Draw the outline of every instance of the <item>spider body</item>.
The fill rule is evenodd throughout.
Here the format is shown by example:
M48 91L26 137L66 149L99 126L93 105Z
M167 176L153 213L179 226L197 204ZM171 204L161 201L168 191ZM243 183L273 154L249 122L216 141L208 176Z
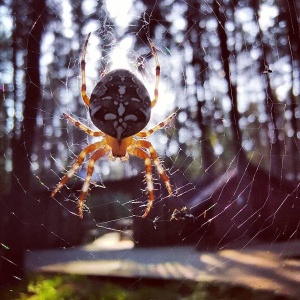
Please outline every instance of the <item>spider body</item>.
M147 188L148 190L148 201L146 209L142 217L147 216L154 202L154 187L152 177L152 162L165 184L169 194L172 195L172 189L167 174L161 163L155 150L152 145L146 138L169 123L175 117L175 113L171 114L166 120L148 130L143 131L149 121L151 113L151 108L154 107L158 99L158 86L160 74L160 67L155 47L152 41L149 38L149 43L156 62L156 77L154 93L154 99L151 100L148 92L144 85L134 74L127 70L123 69L118 69L110 72L102 77L92 92L91 97L87 96L86 89L85 66L85 56L90 33L85 42L82 55L81 65L82 81L81 92L82 98L89 111L93 123L100 131L95 131L65 113L64 116L77 127L94 137L101 137L100 141L91 144L85 147L80 153L69 171L65 174L51 194L52 198L61 189L80 167L83 163L87 155L90 155L87 167L87 172L79 198L78 205L79 216L83 218L83 207L85 199L89 189L90 183L94 169L95 162L106 155L112 160L118 158L122 161L128 160L129 154L138 157L145 162Z
M144 129L149 121L151 112L151 102L149 94L147 90L143 84L134 74L127 70L123 69L118 69L110 72L101 79L94 89L91 95L89 108L92 122L99 129L103 132L119 140L132 136Z

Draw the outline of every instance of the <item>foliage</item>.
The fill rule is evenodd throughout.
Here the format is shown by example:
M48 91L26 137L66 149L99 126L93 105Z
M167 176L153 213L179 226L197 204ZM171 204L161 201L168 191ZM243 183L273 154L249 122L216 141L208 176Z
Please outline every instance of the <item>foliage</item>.
M198 283L186 282L175 282L155 281L143 283L139 281L134 283L128 282L123 284L101 279L75 275L58 275L54 276L36 275L23 282L20 286L5 294L0 293L1 299L28 300L79 300L83 299L96 300L143 300L151 299L174 300L178 299L187 300L199 300L220 299L224 300L245 299L271 300L282 299L291 300L293 299L282 295L276 295L272 292L255 290L240 286L233 286L227 283L211 282Z
M144 286L137 289L126 289L126 288L114 283L106 281L101 281L97 279L74 275L50 276L38 275L24 282L19 288L14 288L13 292L5 294L5 299L26 300L49 300L70 299L74 300L87 299L93 300L94 299L104 300L151 299L178 299L178 288L174 285L167 284L166 289L162 290L156 287Z
M26 289L23 285L14 290L14 295L7 294L8 297L13 296L11 299L25 300L47 300L70 299L74 300L87 299L111 299L122 300L128 299L126 291L116 285L109 283L99 284L96 280L92 280L87 277L70 275L54 276L46 277L48 276L39 275L30 279Z

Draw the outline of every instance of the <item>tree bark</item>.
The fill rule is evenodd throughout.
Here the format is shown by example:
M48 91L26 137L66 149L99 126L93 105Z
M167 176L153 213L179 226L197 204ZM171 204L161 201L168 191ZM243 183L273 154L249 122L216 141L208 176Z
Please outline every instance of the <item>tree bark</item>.
M274 176L281 177L282 171L281 145L279 140L278 119L278 114L276 111L276 106L279 104L276 97L273 92L268 71L265 74L265 90L266 88L265 105L266 113L269 119L269 129L270 151L270 160L269 173ZM263 37L264 35L258 23L258 37L260 37L260 40L258 40L262 52L262 56L259 61L259 69L261 73L265 72L265 68L269 66L268 61L268 57L271 50L268 44L263 41ZM253 1L253 7L256 20L258 20L259 2L257 1Z
M42 37L46 24L46 0L33 0L29 5L30 12L22 26L26 25L27 36L25 37L27 41L26 72L25 84L26 88L25 97L23 105L23 120L20 132L15 128L11 142L13 170L11 184L11 191L8 196L4 199L6 209L10 211L9 217L5 223L6 230L3 237L1 237L1 241L7 248L2 255L3 259L0 268L0 282L4 284L10 284L15 282L19 276L22 278L24 270L23 266L24 250L27 246L26 228L34 215L32 202L37 202L30 195L30 186L32 175L30 168L31 164L31 158L35 137L36 118L39 104L41 100L40 65L39 62ZM23 10L18 8L16 11L19 15L15 17L25 20L23 14L27 14L26 9ZM15 33L24 32L24 28L15 28ZM22 35L19 39L24 39L24 35ZM15 67L17 67L16 61L14 61Z
M220 54L223 65L223 69L225 74L225 79L227 83L228 91L228 96L231 101L231 105L230 116L231 127L233 151L234 156L238 158L238 162L240 167L242 168L247 165L247 161L245 153L242 147L242 135L239 124L240 116L238 109L237 93L237 89L236 85L231 81L231 77L230 64L231 53L228 48L227 43L227 34L225 29L226 25L226 19L224 13L220 11L220 6L218 2L214 0L212 4L213 11L216 17L218 23L217 27L217 31L220 42Z
M299 76L295 76L295 72L297 73L300 66L300 31L299 27L298 18L299 11L297 11L297 4L292 2L286 2L281 0L279 6L280 16L280 20L283 20L287 25L287 34L289 45L289 51L291 70L291 81L292 83L289 95L290 96L289 103L289 108L291 112L291 125L293 132L293 140L291 144L292 150L291 148L292 157L298 157L298 150L296 142L298 139L297 135L299 126L297 119L296 111L297 105L297 96L294 92L297 88L295 90L295 86L300 85ZM293 179L297 180L299 169L297 164L293 163L292 165ZM288 7L285 5L287 3Z

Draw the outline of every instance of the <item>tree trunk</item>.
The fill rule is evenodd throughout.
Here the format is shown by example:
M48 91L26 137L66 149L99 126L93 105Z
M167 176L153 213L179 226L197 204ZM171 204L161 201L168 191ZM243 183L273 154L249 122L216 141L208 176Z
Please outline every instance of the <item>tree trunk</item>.
M242 134L239 126L240 114L238 110L237 92L237 88L235 84L231 81L230 62L231 53L230 52L227 45L227 34L225 29L226 27L226 18L223 12L220 11L220 6L218 2L214 0L212 4L213 11L216 17L218 22L217 31L219 37L220 43L220 54L223 65L223 69L225 74L225 79L227 83L228 91L228 96L231 100L231 104L230 117L232 137L233 152L234 156L238 158L238 162L240 167L242 168L247 165L247 161L245 153L242 147Z
M291 70L291 81L292 83L290 91L290 95L289 108L291 112L291 125L293 132L293 140L291 144L292 150L291 148L292 157L295 158L298 156L298 150L296 142L298 139L297 135L299 124L298 124L296 112L297 104L296 100L299 95L295 95L296 90L295 86L299 85L299 76L296 75L300 66L300 33L298 19L297 4L292 2L284 2L281 0L279 5L280 13L280 19L282 19L286 22L287 26L287 34L289 45L289 51ZM294 163L292 165L293 179L297 180L298 173L299 171L298 164ZM283 4L288 4L288 8L286 5Z
M269 171L272 176L280 177L282 173L282 165L281 150L281 146L279 138L278 121L278 114L276 111L276 106L279 104L272 90L268 71L265 76L265 87L266 91L265 104L266 113L269 119L269 129L270 151L270 162ZM258 23L258 37L260 37L259 43L262 52L262 56L259 61L260 65L259 66L260 72L263 73L268 65L268 55L271 51L269 45L262 40L264 35ZM259 2L257 1L253 1L253 7L256 20L258 20Z
M11 184L11 191L5 200L6 209L11 212L10 216L5 225L7 229L0 241L8 248L4 251L3 258L3 262L0 266L0 282L10 284L16 281L16 277L22 277L24 271L23 264L24 250L27 246L27 239L25 233L29 221L31 221L30 215L34 218L34 205L30 204L36 201L30 195L30 186L32 175L30 168L31 164L31 156L33 148L35 136L36 118L39 104L41 100L40 65L39 66L41 42L46 22L46 4L45 0L32 0L30 9L30 13L27 17L27 23L22 23L27 25L27 46L26 69L26 76L25 80L26 90L25 99L23 105L23 124L20 132L14 131L11 144L13 168ZM26 13L26 10L23 11L19 9L17 11L22 14ZM20 32L19 28L16 28L16 33ZM24 18L21 15L16 18Z
M270 151L270 166L269 170L272 175L277 177L281 177L282 172L282 168L281 147L279 137L279 131L277 126L278 120L276 109L276 105L278 105L278 101L277 101L271 88L269 76L270 75L266 74L266 99L265 101L266 111L269 116L270 120L269 127ZM262 48L265 49L265 47Z

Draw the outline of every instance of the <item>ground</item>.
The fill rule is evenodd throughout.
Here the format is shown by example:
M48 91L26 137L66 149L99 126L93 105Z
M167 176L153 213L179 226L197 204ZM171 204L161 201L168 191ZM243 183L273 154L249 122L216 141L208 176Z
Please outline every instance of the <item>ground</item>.
M203 282L225 282L250 287L254 289L273 291L277 293L300 298L300 241L292 241L269 244L261 244L245 248L227 249L211 252L197 252L194 246L190 246L143 248L135 247L133 242L129 239L120 239L119 233L109 233L96 240L92 243L85 246L66 249L40 250L27 252L26 259L26 269L36 272L41 272L89 275L107 277L156 279L185 281L189 280Z

